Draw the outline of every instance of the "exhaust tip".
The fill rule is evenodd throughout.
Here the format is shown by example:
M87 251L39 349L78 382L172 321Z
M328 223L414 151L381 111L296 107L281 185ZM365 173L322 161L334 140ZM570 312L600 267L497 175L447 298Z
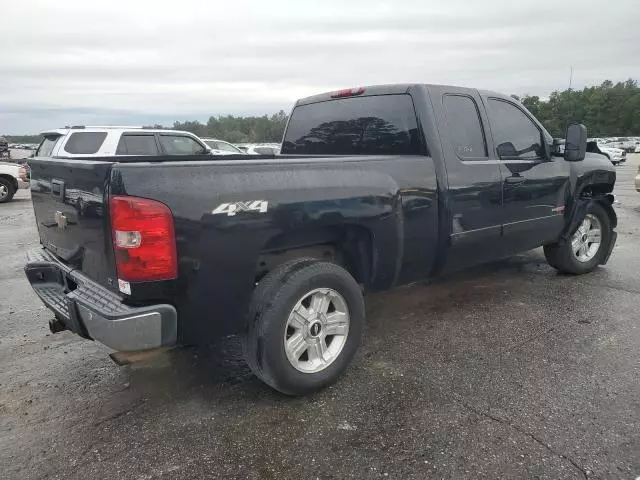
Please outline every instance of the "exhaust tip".
M172 347L160 347L151 349L138 351L122 352L120 351L109 354L109 356L117 365L122 366L130 365L134 364L145 363L163 354L172 349Z

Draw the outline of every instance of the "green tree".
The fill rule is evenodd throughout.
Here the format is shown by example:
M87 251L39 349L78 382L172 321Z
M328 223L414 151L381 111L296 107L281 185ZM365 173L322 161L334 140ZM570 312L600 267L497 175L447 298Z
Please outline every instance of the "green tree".
M521 101L525 106L547 129L553 136L562 137L570 123L578 122L585 124L591 137L614 136L635 136L640 135L640 89L636 80L630 79L624 82L614 83L608 80L598 86L586 87L581 90L572 90L556 91L551 93L548 100L542 100L537 96L524 96Z

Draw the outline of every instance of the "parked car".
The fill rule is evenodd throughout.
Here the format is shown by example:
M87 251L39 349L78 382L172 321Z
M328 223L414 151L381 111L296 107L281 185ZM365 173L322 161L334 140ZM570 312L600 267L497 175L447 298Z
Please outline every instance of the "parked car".
M634 140L630 138L624 137L619 139L619 148L625 151L626 152L631 153L635 152L636 144Z
M0 158L5 157L11 158L11 153L9 145L6 139L2 137L0 137Z
M210 138L202 138L201 140L211 149L214 154L226 155L231 154L244 154L246 153L234 145L228 142L221 140Z
M258 155L278 155L281 150L281 146L278 144L255 144L247 146L246 151L247 154Z
M21 166L14 163L10 163L0 162L0 203L6 203L12 200L17 190L29 188L29 173L28 166Z
M417 84L353 88L309 97L296 102L286 129L280 157L237 161L192 155L177 163L172 155L144 159L87 155L50 161L51 146L42 147L31 161L33 206L42 246L29 252L25 273L36 293L56 317L49 322L52 332L67 329L120 351L135 351L179 344L208 343L214 336L240 333L247 362L259 378L285 394L304 394L333 382L349 364L360 343L365 317L363 293L385 290L541 246L550 265L563 273L584 274L607 262L616 240L617 217L612 207L615 169L604 156L587 152L585 127L577 124L568 128L564 156L558 153L551 135L524 107L510 96L467 88ZM71 189L92 193L103 208L82 216L66 200Z
M195 135L188 132L171 130L151 129L140 127L101 126L78 126L47 131L41 134L44 138L35 155L42 157L73 158L90 157L177 155L210 155L210 149Z
M617 165L626 161L626 151L621 149L608 146L608 144L602 144L598 143L597 145L599 150L615 165Z

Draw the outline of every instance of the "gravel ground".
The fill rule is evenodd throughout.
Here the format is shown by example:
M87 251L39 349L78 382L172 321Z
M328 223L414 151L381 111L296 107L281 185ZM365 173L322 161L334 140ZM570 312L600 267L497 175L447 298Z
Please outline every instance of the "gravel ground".
M0 466L5 479L109 478L142 480L195 478L280 479L569 478L637 478L640 474L640 330L637 319L640 311L640 197L631 184L640 156L632 155L626 165L618 167L617 210L620 219L618 244L608 265L584 277L561 276L548 266L539 250L485 266L428 286L415 286L367 297L368 323L362 348L352 366L336 385L306 398L287 398L272 391L251 375L240 358L237 341L230 337L207 349L181 349L136 366L118 367L109 358L110 349L67 333L51 335L46 324L50 316L32 292L22 273L25 250L38 244L28 191L20 191L13 202L0 206Z

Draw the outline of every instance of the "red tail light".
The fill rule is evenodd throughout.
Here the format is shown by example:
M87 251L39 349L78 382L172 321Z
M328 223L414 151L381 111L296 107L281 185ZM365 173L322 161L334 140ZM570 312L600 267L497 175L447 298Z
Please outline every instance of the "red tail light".
M118 278L127 281L152 281L173 279L177 277L177 257L173 217L169 208L162 203L147 199L127 196L111 196L109 202L112 235Z
M366 88L360 87L358 88L346 89L337 91L331 94L332 99L333 98L340 98L360 95L364 93L365 89Z

